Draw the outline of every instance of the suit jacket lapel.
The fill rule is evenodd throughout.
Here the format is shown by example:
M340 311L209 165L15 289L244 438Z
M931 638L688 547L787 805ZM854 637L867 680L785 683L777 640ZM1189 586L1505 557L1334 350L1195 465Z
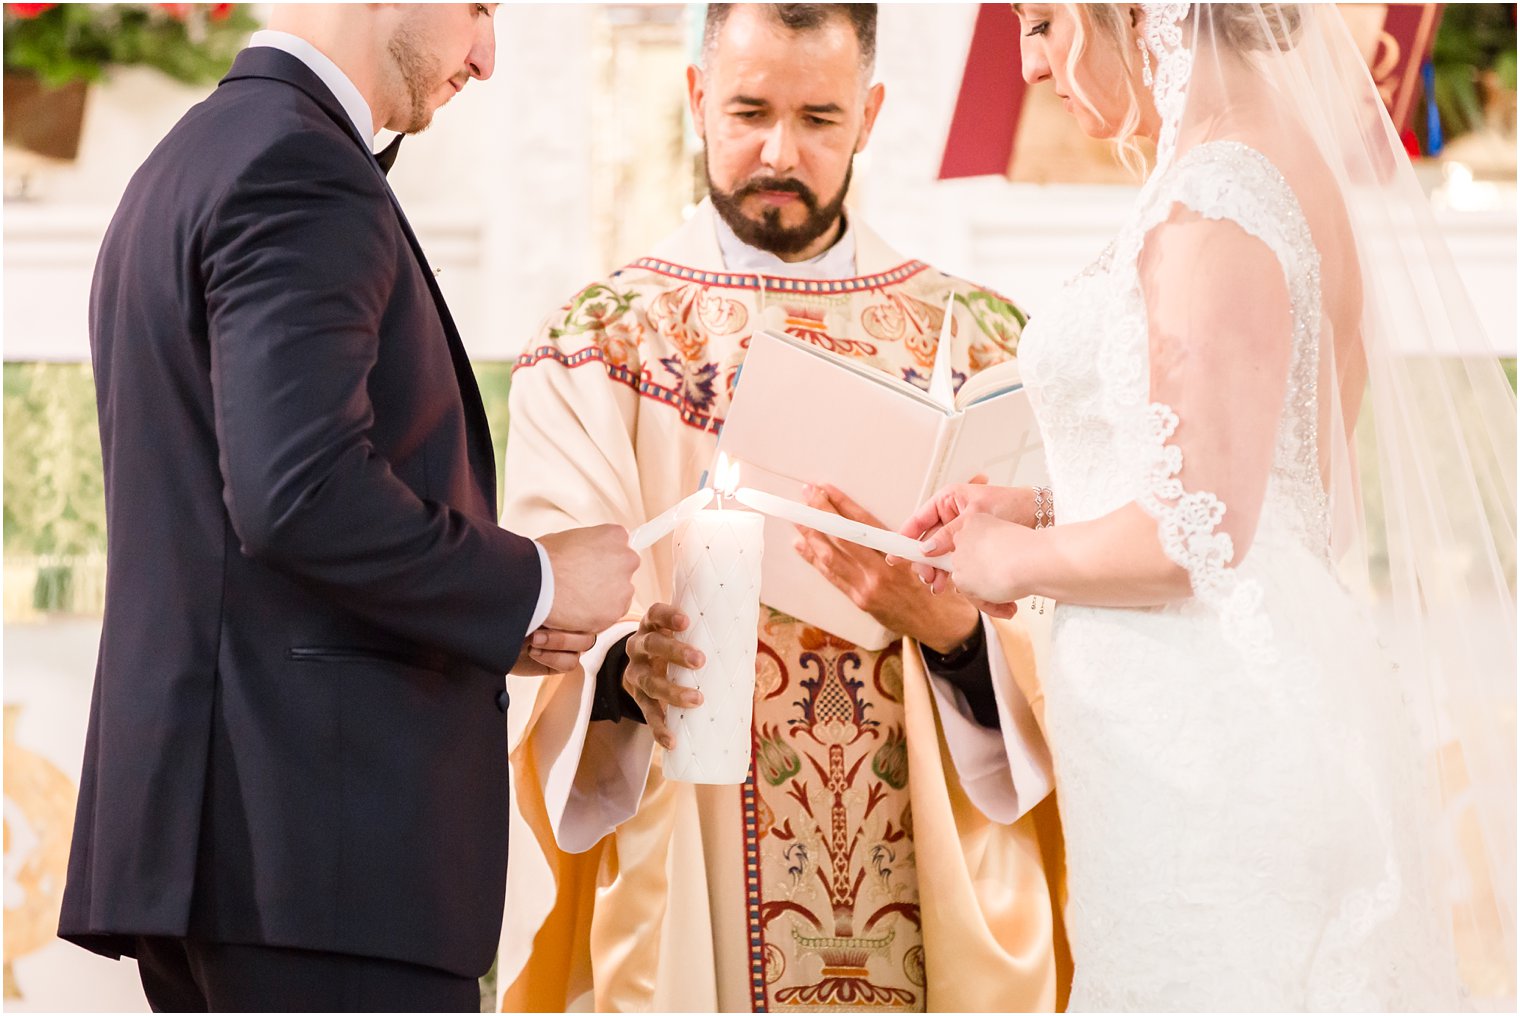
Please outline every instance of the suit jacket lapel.
M493 517L496 513L495 458L486 413L477 383L461 338L432 269L394 193L386 182L386 191L395 214L426 281L445 331L466 416L467 431L476 479ZM385 174L374 157L369 140L360 136L341 104L316 74L297 58L281 50L259 46L241 51L222 83L243 79L258 78L281 81L299 89L310 97L323 111L367 156L372 171L384 178Z

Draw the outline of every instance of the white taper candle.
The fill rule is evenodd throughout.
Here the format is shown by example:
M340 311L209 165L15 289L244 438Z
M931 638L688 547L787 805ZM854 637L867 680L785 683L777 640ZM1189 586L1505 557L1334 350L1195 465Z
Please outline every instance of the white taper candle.
M948 570L952 568L952 555L927 556L922 543L897 533L858 522L765 492L742 486L734 494L734 499L758 512L789 521L846 541L906 560Z
M710 503L716 494L711 488L703 488L683 499L669 509L635 529L630 536L629 543L631 549L641 551L651 546L668 534L681 522L692 517Z

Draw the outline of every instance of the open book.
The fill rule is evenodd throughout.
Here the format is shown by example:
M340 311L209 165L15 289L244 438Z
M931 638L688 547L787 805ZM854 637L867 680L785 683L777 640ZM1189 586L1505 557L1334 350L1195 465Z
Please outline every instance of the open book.
M927 392L898 377L827 352L777 331L754 334L720 437L718 451L741 465L741 484L804 503L804 484L833 484L895 531L934 491L983 473L995 485L1030 485L1043 482L1045 469L1037 428L1013 360L973 375L954 393L947 344L942 342ZM896 637L855 604L792 549L797 533L791 523L767 518L761 596L764 603L868 649L883 649Z

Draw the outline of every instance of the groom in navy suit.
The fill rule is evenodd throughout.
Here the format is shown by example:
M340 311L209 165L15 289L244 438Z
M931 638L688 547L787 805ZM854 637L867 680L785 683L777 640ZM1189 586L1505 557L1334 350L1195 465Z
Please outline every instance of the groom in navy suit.
M171 1010L478 1010L476 980L492 963L503 913L508 804L505 674L561 671L628 607L637 560L619 527L597 527L528 540L496 526L494 454L476 382L436 280L389 186L371 141L381 127L414 134L469 80L491 75L495 4L364 5L279 8L211 97L187 113L133 177L102 245L91 297L90 326L104 456L109 537L106 610L60 935L107 956L135 955L151 1005Z

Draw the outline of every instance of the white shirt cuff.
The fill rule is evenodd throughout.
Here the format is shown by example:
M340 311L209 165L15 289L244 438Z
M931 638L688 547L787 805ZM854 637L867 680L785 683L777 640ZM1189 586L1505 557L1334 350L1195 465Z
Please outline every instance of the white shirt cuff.
M527 630L528 635L542 627L553 605L555 589L554 577L550 560L545 549L540 542L534 539L533 543L538 553L541 570L541 590L537 605Z

